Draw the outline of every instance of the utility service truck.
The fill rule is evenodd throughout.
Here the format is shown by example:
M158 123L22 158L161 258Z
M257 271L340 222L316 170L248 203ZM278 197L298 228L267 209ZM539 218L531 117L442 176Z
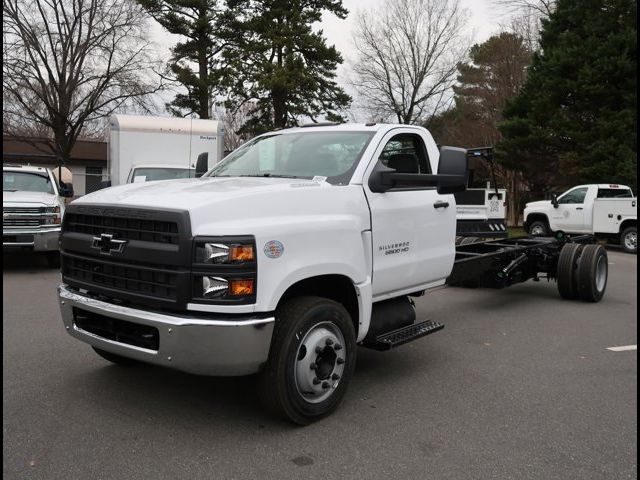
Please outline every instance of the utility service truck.
M109 122L109 152L108 165L109 177L104 186L118 185L129 183L182 178L191 178L196 176L196 166L198 159L212 166L222 158L224 145L224 133L222 121L184 118L129 115L111 115Z
M527 203L524 212L525 230L533 235L548 235L553 232L560 231L571 233L591 234L602 240L621 245L626 252L637 253L637 200L629 186L614 184L592 184L573 187L558 197L554 196L552 200L539 201Z
M469 169L467 190L455 193L457 222L456 244L466 244L489 239L504 238L508 237L508 231L506 225L506 207L507 193L506 189L498 189L493 161L493 149L488 147L466 149L469 160Z
M467 157L465 149L437 147L428 131L418 126L371 124L317 124L267 133L247 142L200 178L133 184L98 191L74 201L68 208L62 228L62 281L58 291L63 323L69 334L93 347L97 354L114 363L145 362L197 374L228 376L258 374L259 395L271 409L296 423L307 424L332 412L344 396L354 372L357 346L385 351L444 328L441 322L417 319L411 298L448 285L500 288L531 279L556 279L562 297L596 302L604 295L607 279L607 252L588 237L523 237L455 246L456 220L454 193L467 186Z
M8 164L3 166L3 251L18 249L44 253L50 266L59 266L59 239L62 219L65 208L64 198L73 196L73 191L70 185L58 181L51 170L41 167Z

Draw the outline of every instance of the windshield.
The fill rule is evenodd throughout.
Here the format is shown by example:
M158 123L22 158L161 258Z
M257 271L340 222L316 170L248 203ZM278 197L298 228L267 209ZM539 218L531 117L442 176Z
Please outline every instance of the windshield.
M41 192L55 194L53 186L48 175L43 174L11 171L3 171L3 191L18 191Z
M300 178L311 179L317 176L326 177L326 181L335 185L347 184L364 150L373 136L373 132L317 132L310 132L279 134L272 134L256 138L233 152L206 174L206 176L254 176Z
M172 168L150 167L145 167L143 168L135 168L130 179L130 183L144 182L149 181L164 180L177 179L190 178L195 176L195 172L193 169L185 168Z

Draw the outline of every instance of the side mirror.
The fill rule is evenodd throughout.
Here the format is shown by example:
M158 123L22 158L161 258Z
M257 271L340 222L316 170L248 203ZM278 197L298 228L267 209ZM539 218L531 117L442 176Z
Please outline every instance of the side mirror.
M551 202L554 208L558 208L559 207L559 203L557 198L557 194L552 194L552 197Z
M449 194L466 191L468 180L468 158L466 149L445 146L440 149L440 157L437 176L438 180L437 189L439 194Z
M368 182L370 190L374 192L383 193L395 187L413 188L428 187L436 187L439 194L448 194L465 191L467 187L468 173L468 163L467 150L453 147L441 147L440 160L437 174L399 173L395 170L378 163L372 172Z
M106 188L111 187L112 183L111 180L102 180L100 183L100 188L102 189Z
M60 181L59 184L59 194L61 197L70 198L74 196L74 192L72 183L67 183Z
M199 154L197 158L195 173L196 178L202 177L208 170L208 152L204 152Z

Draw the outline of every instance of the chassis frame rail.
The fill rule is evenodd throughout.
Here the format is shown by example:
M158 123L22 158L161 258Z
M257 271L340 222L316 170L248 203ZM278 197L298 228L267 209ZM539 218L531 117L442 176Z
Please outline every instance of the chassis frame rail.
M560 234L556 237L548 237L526 236L460 245L456 246L456 257L451 275L447 279L447 285L470 287L502 288L531 279L538 280L541 273L548 279L556 279L558 260L562 247L567 243L575 243L586 244L595 243L594 237L590 235L582 235L570 237Z

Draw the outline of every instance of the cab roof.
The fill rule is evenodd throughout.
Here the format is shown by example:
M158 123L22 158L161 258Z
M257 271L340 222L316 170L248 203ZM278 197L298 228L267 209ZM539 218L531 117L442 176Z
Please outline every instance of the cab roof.
M36 173L47 173L50 171L46 168L27 165L7 164L3 164L3 171L7 170L10 171L20 171Z

